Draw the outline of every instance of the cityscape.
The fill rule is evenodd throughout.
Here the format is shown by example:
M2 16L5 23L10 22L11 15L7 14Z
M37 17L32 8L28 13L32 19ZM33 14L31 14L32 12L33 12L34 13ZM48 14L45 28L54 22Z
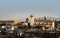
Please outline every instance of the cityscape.
M60 38L60 0L0 0L0 38Z
M0 20L0 38L60 38L60 19L59 21L55 20L48 19L45 17L37 19L37 18L32 15L30 15L30 16L26 18L26 20L22 22L23 21L15 20Z

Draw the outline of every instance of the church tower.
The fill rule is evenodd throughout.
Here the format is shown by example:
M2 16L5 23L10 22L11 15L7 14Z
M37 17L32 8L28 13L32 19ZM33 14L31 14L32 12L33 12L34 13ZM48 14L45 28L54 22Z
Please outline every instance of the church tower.
M35 17L32 15L31 14L29 18L28 16L28 24L29 22L32 27L34 25L34 21Z

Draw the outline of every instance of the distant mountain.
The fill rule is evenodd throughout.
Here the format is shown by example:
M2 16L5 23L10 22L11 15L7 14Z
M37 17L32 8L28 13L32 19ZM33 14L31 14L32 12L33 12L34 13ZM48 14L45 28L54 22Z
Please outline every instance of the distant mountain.
M60 18L48 17L45 18L47 19L50 20L48 19L53 20L60 21Z
M47 20L53 20L60 21L60 18L49 17L45 17ZM39 19L44 19L44 17L42 17Z
M60 21L60 18L56 18L57 21Z

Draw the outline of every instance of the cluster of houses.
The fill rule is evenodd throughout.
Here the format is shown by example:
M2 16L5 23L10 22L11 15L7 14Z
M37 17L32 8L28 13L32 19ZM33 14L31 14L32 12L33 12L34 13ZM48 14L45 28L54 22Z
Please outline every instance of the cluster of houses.
M31 24L30 25L31 27L38 26L42 26L40 27L47 28L54 29L55 27L55 21L53 20L49 20L51 19L47 20L44 16L44 19L38 19L40 20L36 19L35 18L32 14L31 16L26 19L26 23L29 23L25 25Z
M56 26L56 21L54 20L49 20L51 19L47 20L45 16L44 19L37 19L32 15L30 15L27 19L26 17L26 21L22 22L21 22L18 20L0 20L0 26L8 25L11 26L9 25L14 26L12 25L21 26L19 27L26 25L24 26L33 27L41 26L38 28L42 27L43 31L46 27L47 28L51 30L55 28L57 25L58 27L58 22ZM4 28L3 26L2 28ZM59 22L59 24L60 24L60 23Z

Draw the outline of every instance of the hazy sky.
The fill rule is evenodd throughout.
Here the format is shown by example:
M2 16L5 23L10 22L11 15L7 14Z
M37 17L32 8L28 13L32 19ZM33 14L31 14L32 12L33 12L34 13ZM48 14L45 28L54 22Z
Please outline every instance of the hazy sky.
M42 16L53 17L60 18L60 0L0 0L0 19L24 19L32 14L36 17L44 17Z

